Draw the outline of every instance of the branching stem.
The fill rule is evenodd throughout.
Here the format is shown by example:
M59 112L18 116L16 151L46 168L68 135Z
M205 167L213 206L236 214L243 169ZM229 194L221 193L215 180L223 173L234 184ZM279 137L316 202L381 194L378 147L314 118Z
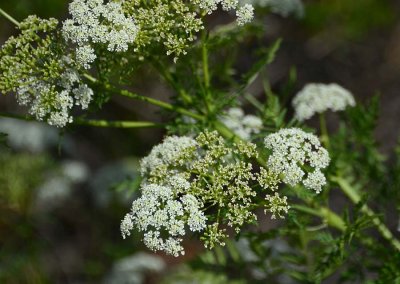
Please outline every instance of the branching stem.
M384 238L392 244L394 248L396 248L400 253L400 241L394 237L390 230L387 227L376 215L371 208L364 204L360 210L368 216L372 218L372 221L382 236ZM361 196L360 195L355 188L351 186L351 185L348 181L341 177L333 177L332 180L338 184L340 188L346 195L354 204L358 204L361 200Z

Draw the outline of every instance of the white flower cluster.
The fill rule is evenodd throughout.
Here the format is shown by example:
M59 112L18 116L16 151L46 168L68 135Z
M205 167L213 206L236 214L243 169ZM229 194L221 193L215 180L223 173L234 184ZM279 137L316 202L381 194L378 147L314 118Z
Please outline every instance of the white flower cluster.
M268 165L270 170L275 173L283 176L282 180L289 185L294 186L302 182L305 187L314 190L318 193L322 190L322 186L326 185L326 179L321 170L329 165L330 161L329 155L326 149L322 147L318 138L314 135L303 131L297 128L290 128L288 129L282 129L276 133L268 135L265 139L265 144L268 149L272 150L272 153L268 159ZM311 168L315 170L310 172L304 168ZM307 171L307 176L305 176Z
M30 105L29 113L35 116L37 120L47 120L48 124L63 128L66 124L73 122L73 118L69 113L75 104L76 105L81 106L82 109L86 109L92 99L93 91L86 84L80 83L81 79L77 71L71 68L67 68L61 75L56 86L31 76L31 78L22 82L21 87L17 88L17 96L18 102L22 105ZM61 88L61 91L56 90Z
M254 7L250 4L245 4L236 11L237 21L238 25L241 26L242 26L250 22L251 22L254 17Z
M141 160L141 174L144 175L148 173L152 170L162 165L168 165L180 155L184 149L196 146L197 142L192 138L184 136L183 137L175 136L168 136L161 144L154 146L150 154Z
M272 12L282 16L283 17L287 17L291 15L296 16L294 17L302 18L304 15L304 6L301 0L241 0L242 3L249 3L255 6L264 7L269 7Z
M328 110L337 111L343 111L349 106L355 106L355 100L352 94L347 90L336 84L321 84L313 83L305 86L295 97L292 102L295 112L295 116L297 120L302 121L309 119L316 113L322 113Z
M252 135L259 133L263 125L261 119L256 116L252 115L245 115L241 108L230 108L226 113L226 114L220 117L221 122L222 122L238 136L245 140L250 140Z
M237 22L239 26L245 25L247 23L251 22L254 17L254 7L250 4L239 5L239 0L194 0L191 2L198 5L201 9L205 10L207 14L211 14L218 8L218 4L221 4L224 11L236 10Z
M185 225L188 225L189 229L194 232L203 230L206 226L206 218L201 209L203 205L192 195L186 194L178 197L170 187L152 184L142 185L142 196L133 202L131 212L126 215L121 224L121 231L124 238L130 235L130 231L135 227L144 232L144 242L147 247L154 251L164 251L168 254L175 256L183 255L184 251L181 244L182 238L185 234ZM167 237L163 237L166 233Z
M112 1L105 4L103 0L74 0L69 6L69 11L73 19L67 19L63 24L63 36L67 39L78 45L76 52L76 58L79 63L87 69L90 68L90 64L97 58L92 45L97 43L106 44L109 51L113 51L120 52L128 50L128 45L133 43L136 37L138 30L134 20L130 17L126 17L122 8L121 3Z

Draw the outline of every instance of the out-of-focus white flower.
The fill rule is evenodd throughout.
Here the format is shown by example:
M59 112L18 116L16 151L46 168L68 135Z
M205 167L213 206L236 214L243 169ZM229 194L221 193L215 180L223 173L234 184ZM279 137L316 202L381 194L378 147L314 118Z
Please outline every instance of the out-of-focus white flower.
M250 140L252 135L259 133L262 127L262 123L261 119L256 116L252 115L245 115L241 108L230 108L227 113L220 117L221 122L222 122L238 136L245 140Z
M37 122L28 122L14 119L4 118L0 118L0 132L7 133L8 143L10 146L18 150L27 150L34 153L42 152L49 147L57 144L58 139L58 135L57 130L45 124Z
M265 144L268 149L272 150L272 153L268 159L268 166L271 171L283 176L283 181L289 185L294 186L302 182L305 187L315 190L318 194L322 190L322 186L326 184L326 179L321 170L329 165L330 159L327 150L321 146L320 142L316 136L297 128L291 128L287 129L282 129L276 133L268 135L265 139ZM314 169L314 171L306 173L304 169L305 165Z
M133 43L137 35L138 29L133 18L125 16L120 2L112 1L105 4L103 0L73 0L69 6L69 11L73 18L64 21L62 30L65 38L78 45L76 52L76 58L78 62L87 69L96 58L92 45L99 43L106 44L109 51L123 52L128 50L129 44Z
M77 161L70 160L72 161L67 161L63 162L61 166L63 175L67 178L73 183L77 183L84 182L89 176L89 169L84 163Z
M157 273L161 272L165 269L166 265L164 261L159 256L148 254L143 252L139 252L131 256L126 257L115 262L110 273L103 282L105 284L141 284L145 282L145 277L146 273Z
M37 190L34 208L39 212L47 212L52 210L57 207L62 205L66 199L68 199L71 194L72 190L72 184L70 180L64 176L60 175L54 175L46 180Z
M39 211L46 211L51 210L58 206L62 205L65 201L70 196L75 185L84 181L88 179L89 173L87 166L80 161L66 161L61 164L61 170L59 173L58 171L51 173L51 175L37 190L37 194L35 202L35 208Z
M313 83L305 86L295 97L292 102L295 112L295 116L297 120L302 121L309 119L316 113L322 113L328 110L331 110L335 112L345 110L349 106L353 107L356 104L353 95L347 90L336 84L321 84Z

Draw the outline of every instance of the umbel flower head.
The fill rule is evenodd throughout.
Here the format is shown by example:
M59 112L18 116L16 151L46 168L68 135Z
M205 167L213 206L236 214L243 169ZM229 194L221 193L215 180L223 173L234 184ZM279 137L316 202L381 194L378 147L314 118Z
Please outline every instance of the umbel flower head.
M69 6L69 11L73 18L64 21L62 30L65 39L69 40L78 45L76 52L76 60L83 66L88 69L96 58L94 47L95 44L106 44L108 51L114 51L118 52L127 51L130 44L134 43L138 30L133 18L125 15L123 11L121 3L116 1L111 1L105 4L103 0L73 0Z
M262 120L256 116L252 115L245 115L243 110L240 108L230 108L224 115L220 117L221 122L222 122L238 136L245 140L250 140L252 135L259 133L262 127Z
M22 33L18 36L9 38L0 50L0 91L6 93L16 93L18 101L21 105L30 105L29 113L39 120L45 120L51 125L62 127L74 120L69 113L74 105L80 105L82 109L86 109L92 99L93 92L86 84L82 83L75 61L67 55L68 51L57 33L58 20L54 19L44 20L34 16L30 16L18 25Z
M183 254L181 240L185 233L185 226L191 231L200 233L205 246L211 248L218 244L224 245L224 240L227 236L224 226L232 227L238 233L242 226L256 221L256 216L252 211L255 204L254 198L256 194L254 187L258 186L265 190L275 191L280 180L276 175L265 170L257 174L253 168L251 161L257 157L256 145L249 142L229 143L215 132L203 132L196 138L172 136L165 138L164 142L154 147L150 154L141 161L141 171L143 180L141 188L143 196L134 202L131 212L126 216L121 225L122 235L126 236L135 227L144 232L144 242L151 250L161 250L173 255ZM286 196L281 198L276 194L266 198L267 203L266 210L273 213L273 217L281 217L289 208L286 201ZM177 210L172 213L166 214L170 205Z
M125 12L135 19L135 23L138 27L138 33L134 43L135 52L141 57L151 56L151 52L160 48L168 55L174 56L174 62L182 55L186 54L190 44L196 40L198 32L204 29L204 17L216 11L220 5L224 11L236 11L238 25L243 25L251 21L254 15L252 5L241 6L237 0L193 0L189 1L179 0L164 0L152 1L130 0L121 1Z
M141 187L142 192L142 196L133 202L131 212L126 215L121 224L121 231L124 237L130 235L130 231L135 227L145 232L144 239L145 245L150 249L156 251L160 250L164 251L168 254L176 256L183 255L184 251L181 244L182 238L185 234L185 225L193 232L200 231L205 228L206 217L201 210L203 204L196 199L193 195L188 194L180 195L170 187L153 184L146 184Z
M295 112L295 118L300 121L306 120L312 117L316 113L322 113L328 110L331 110L335 112L345 110L349 106L355 106L355 100L352 94L347 90L336 84L319 84L313 83L305 86L295 97L292 102Z
M292 186L295 186L301 183L307 188L314 190L318 193L322 190L322 188L326 183L326 179L321 170L327 167L330 161L329 155L326 149L322 147L318 138L314 135L297 128L291 128L287 129L282 129L276 133L268 135L265 139L265 146L273 152L268 159L269 170L283 177L282 181ZM306 170L310 168L313 170Z

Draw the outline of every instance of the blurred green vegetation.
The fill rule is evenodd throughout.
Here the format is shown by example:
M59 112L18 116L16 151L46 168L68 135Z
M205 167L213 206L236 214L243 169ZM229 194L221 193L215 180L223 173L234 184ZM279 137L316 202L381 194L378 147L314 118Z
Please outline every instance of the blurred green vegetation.
M367 35L369 31L379 28L383 28L387 27L395 22L397 14L393 6L394 1L386 0L360 0L356 1L342 0L324 0L320 1L308 1L306 7L306 15L304 19L305 25L314 32L323 31L335 32L334 36L342 36L348 38L359 38Z
M35 14L41 17L53 17L57 18L61 17L65 15L67 10L68 0L24 0L6 1L2 0L0 3L1 8L5 10L18 20L24 19L26 17L30 15Z

